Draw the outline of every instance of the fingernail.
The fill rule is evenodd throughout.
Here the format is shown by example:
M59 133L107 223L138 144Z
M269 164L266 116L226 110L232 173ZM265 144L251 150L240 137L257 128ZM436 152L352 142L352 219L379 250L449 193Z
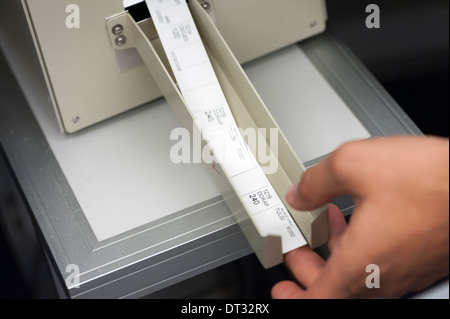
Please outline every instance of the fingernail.
M291 204L295 203L297 195L298 184L293 184L289 189L286 195L286 198L289 204Z

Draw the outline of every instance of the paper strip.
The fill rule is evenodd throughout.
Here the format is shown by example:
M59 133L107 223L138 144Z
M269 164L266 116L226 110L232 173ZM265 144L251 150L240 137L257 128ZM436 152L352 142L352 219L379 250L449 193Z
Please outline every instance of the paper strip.
M237 126L202 42L186 2L182 0L145 0L148 7L181 92L189 109L194 116L194 120L200 123L202 135L207 142L214 154L215 161L221 165L222 169L236 192L241 198L244 206L262 236L273 235L282 236L282 252L285 253L306 244L306 241L295 223L246 144Z

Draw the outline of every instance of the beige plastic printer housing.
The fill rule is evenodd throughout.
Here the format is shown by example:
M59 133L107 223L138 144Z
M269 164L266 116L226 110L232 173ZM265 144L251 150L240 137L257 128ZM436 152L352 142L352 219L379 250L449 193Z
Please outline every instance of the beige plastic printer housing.
M123 0L21 0L25 10L46 79L53 105L61 128L64 132L72 133L84 128L160 97L162 93L142 62L119 72L117 53L111 46L105 24L105 19L125 11ZM325 29L325 5L323 0L209 0L210 8L206 11L214 20L221 33L240 63L245 62L321 32ZM76 4L79 9L80 23L79 28L68 28L65 21L71 14L69 5ZM138 23L157 49L161 46L148 19ZM122 59L119 60L129 59L129 53ZM1 0L9 2L17 0Z

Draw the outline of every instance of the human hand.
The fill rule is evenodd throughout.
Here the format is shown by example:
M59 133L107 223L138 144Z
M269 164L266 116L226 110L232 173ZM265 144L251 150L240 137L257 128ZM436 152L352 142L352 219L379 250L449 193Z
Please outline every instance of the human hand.
M285 281L273 286L272 293L273 298L343 298L398 297L412 291L422 290L449 273L449 140L444 138L402 136L351 142L343 145L328 157L307 171L298 185L294 185L286 195L287 202L296 210L309 210L319 207L338 195L353 194L356 206L348 227L340 210L334 205L329 205L329 219L330 233L329 246L332 255L325 261L308 247L302 247L285 255L285 262L297 279L306 289L301 288L293 282ZM366 265L377 264L380 270L380 289L369 289L366 285Z

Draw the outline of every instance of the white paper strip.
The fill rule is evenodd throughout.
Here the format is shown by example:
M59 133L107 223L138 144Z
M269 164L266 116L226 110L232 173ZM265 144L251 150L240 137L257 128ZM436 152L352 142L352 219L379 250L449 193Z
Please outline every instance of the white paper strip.
M144 0L122 0L123 2L124 7L126 8L139 3L144 2Z
M306 244L306 241L284 205L250 151L240 133L208 57L188 7L185 0L145 0L182 94L188 106L196 121L200 124L203 137L207 142L214 154L215 161L221 165L222 169L236 192L241 198L245 208L262 236L277 235L282 237L282 251L285 253Z

